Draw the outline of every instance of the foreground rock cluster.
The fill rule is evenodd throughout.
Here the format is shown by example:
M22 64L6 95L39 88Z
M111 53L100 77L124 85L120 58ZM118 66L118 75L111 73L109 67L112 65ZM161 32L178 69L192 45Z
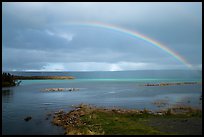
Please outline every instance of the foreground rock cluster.
M79 135L83 133L80 133L77 129L80 125L84 125L87 123L82 123L82 120L81 122L80 117L85 115L87 113L88 109L86 111L84 108L85 106L83 105L81 105L74 110L67 113L61 110L57 112L56 111L53 117L52 123L58 126L61 126L65 128L66 129L65 134L79 134Z

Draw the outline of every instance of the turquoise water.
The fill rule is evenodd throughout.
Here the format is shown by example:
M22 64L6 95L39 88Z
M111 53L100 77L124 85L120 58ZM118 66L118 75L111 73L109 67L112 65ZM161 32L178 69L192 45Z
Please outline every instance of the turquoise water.
M107 82L105 81L110 82L129 82L146 83L152 83L169 82L202 82L202 80L198 79L189 80L183 79L75 79L71 80L22 80L24 81L20 84L23 85L39 83L65 83L70 82L68 83L84 82Z
M58 110L62 109L66 111L73 109L72 105L76 105L83 103L106 107L112 108L113 107L143 109L158 110L167 108L176 105L186 105L196 107L202 109L202 103L199 99L202 93L202 84L190 85L180 85L157 87L142 86L147 83L170 82L182 82L195 81L199 82L202 81L202 76L197 74L184 73L177 73L176 75L169 77L164 72L159 76L152 75L148 76L144 71L144 78L141 78L141 70L140 72L126 72L129 78L125 77L125 72L101 72L98 74L95 72L91 73L81 72L81 77L79 77L80 72L75 72L69 73L78 78L71 80L22 80L21 85L17 87L5 88L2 89L2 134L28 134L26 135L34 134L63 134L63 129L53 125L51 123L52 116L47 119L47 113L53 113ZM46 88L79 88L79 91L75 92L42 92ZM152 103L159 100L165 100L168 104L160 108ZM66 72L62 73L53 73L43 73L43 75L65 75ZM23 120L27 116L33 116L30 121L26 122ZM33 73L22 73L20 74L29 75L33 75ZM35 75L39 75L39 73L34 73ZM153 72L157 74L160 72Z

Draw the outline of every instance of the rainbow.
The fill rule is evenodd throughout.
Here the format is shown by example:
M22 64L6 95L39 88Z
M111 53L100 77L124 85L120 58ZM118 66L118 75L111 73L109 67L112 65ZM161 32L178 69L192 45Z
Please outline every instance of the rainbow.
M110 24L108 24L97 22L88 22L82 23L77 22L73 23L68 23L67 26L68 24L73 25L87 26L92 27L97 27L105 29L107 29L118 32L126 34L135 38L138 38L143 40L160 49L167 53L183 64L189 68L191 68L192 70L193 67L187 60L177 53L166 46L146 36L140 33L126 29L119 27L114 25L114 26Z

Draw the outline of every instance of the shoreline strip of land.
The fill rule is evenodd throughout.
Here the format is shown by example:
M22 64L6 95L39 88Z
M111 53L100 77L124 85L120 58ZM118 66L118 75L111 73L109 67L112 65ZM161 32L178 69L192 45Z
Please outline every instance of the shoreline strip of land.
M71 76L14 76L14 79L19 80L31 80L46 79L75 79L75 77Z

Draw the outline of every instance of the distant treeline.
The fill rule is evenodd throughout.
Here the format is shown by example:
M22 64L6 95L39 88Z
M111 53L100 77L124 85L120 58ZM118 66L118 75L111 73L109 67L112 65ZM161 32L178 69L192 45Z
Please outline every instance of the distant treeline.
M2 87L6 87L17 86L22 82L20 80L19 82L16 78L15 80L15 76L10 74L11 73L2 73Z

